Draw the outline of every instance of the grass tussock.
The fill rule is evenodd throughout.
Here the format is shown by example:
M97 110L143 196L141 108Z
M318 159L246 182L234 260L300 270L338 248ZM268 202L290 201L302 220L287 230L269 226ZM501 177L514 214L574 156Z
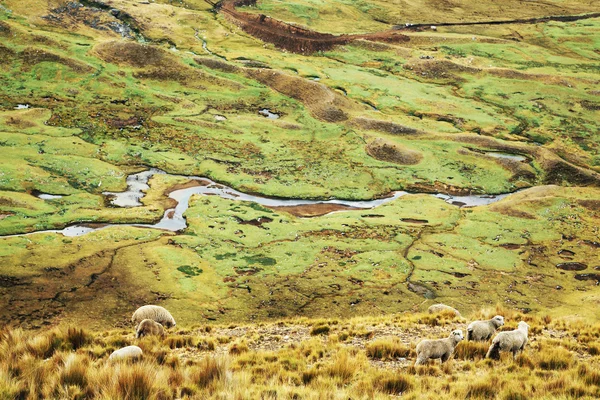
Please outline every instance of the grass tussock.
M411 350L409 346L404 345L397 337L388 337L375 340L366 346L366 353L368 357L376 359L389 360L402 357L406 358L411 354Z
M454 358L461 360L477 360L485 358L490 345L490 342L461 341L455 349Z

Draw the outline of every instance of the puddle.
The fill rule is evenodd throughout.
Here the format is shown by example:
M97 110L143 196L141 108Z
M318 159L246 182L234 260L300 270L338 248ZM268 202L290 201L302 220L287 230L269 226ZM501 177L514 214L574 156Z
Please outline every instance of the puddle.
M59 195L54 195L42 193L42 194L37 195L38 198L45 200L49 200L58 199L63 197L65 196Z
M529 160L524 156L516 154L507 153L499 152L486 152L485 154L492 157L498 158L509 159L521 162L525 162Z
M272 113L269 109L261 109L260 111L259 109L259 114L263 115L264 116L269 119L277 119L281 116L280 115L276 113Z

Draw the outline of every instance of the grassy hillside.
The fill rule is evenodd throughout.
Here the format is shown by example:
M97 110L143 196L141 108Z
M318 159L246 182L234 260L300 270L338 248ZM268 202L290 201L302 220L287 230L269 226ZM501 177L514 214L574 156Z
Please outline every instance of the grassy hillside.
M448 2L434 10L428 2L290 2L260 1L255 6L214 8L204 1L87 1L37 0L29 2L3 0L0 6L0 236L0 251L0 320L35 328L48 324L67 323L117 327L125 323L130 309L146 303L166 304L187 324L261 321L282 318L386 314L422 308L440 300L471 311L500 302L520 311L558 316L573 314L594 318L598 302L600 165L598 127L599 18L526 24L440 27L433 29L390 31L392 24L483 21L500 13L506 18L581 14L596 10L596 2L553 1L544 3ZM330 214L275 208L212 196L194 196L185 216L189 225L182 233L117 225L76 238L43 231L76 224L125 224L157 222L174 203L167 194L190 183L185 176L205 176L244 192L283 198L364 200L382 197L397 189L415 192L371 210L346 210ZM286 26L280 20L311 28L305 35L359 34L321 52L299 54L281 50ZM170 173L153 177L140 207L116 208L102 192L125 191L127 174L156 167ZM492 195L518 191L496 204L462 209L433 197L429 193ZM252 31L240 18L257 18L263 12L277 32ZM63 196L42 200L41 193ZM280 118L265 118L265 108Z
M462 342L458 344L454 359L442 365L436 360L414 368L415 345L421 338L445 338L452 329L465 327L465 319L447 316L415 313L372 318L334 319L295 319L252 325L239 324L175 328L163 339L153 336L135 340L131 329L93 331L72 327L60 327L35 333L4 329L0 338L0 392L3 398L143 398L160 399L183 398L248 399L381 399L399 397L410 399L451 398L484 399L544 399L597 398L600 392L598 323L576 318L560 319L526 316L500 308L476 312L472 317L490 317L499 312L507 317L505 329L512 329L522 317L531 325L530 340L524 352L513 360L512 355L504 354L499 361L484 359L489 343ZM142 360L110 362L107 357L113 350L131 344L139 345L144 351Z

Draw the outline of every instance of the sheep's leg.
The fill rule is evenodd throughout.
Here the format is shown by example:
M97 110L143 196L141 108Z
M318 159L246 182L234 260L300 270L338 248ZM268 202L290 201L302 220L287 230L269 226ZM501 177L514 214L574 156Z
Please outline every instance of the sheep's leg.
M450 357L450 353L445 353L447 354L443 354L441 358L441 363L443 363L447 361Z

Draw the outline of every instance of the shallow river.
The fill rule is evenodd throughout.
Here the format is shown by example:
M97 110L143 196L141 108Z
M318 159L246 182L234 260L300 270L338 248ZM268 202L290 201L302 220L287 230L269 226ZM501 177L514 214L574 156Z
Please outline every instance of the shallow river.
M166 211L160 221L154 224L103 224L99 227L92 227L87 224L80 224L69 226L61 230L50 230L38 231L25 234L3 236L7 237L29 235L37 233L60 233L66 236L80 236L93 231L114 226L132 226L161 229L171 231L179 231L186 228L187 224L183 215L189 206L189 200L192 195L216 195L226 199L254 202L264 206L277 207L325 204L333 204L362 209L371 209L394 200L409 193L402 191L393 192L389 197L374 200L362 201L340 200L310 200L273 198L247 194L236 190L203 177L191 176L182 176L191 180L196 180L201 185L170 192L169 197L177 201L177 206ZM163 171L158 169L151 169L127 176L128 189L123 192L103 192L104 195L109 196L113 205L119 207L135 207L142 206L141 200L149 188L148 181L154 174L167 174ZM468 207L486 205L499 201L510 194L486 195L452 196L440 194L433 195L451 204L462 207ZM40 194L39 198L49 201L63 197L58 195Z

